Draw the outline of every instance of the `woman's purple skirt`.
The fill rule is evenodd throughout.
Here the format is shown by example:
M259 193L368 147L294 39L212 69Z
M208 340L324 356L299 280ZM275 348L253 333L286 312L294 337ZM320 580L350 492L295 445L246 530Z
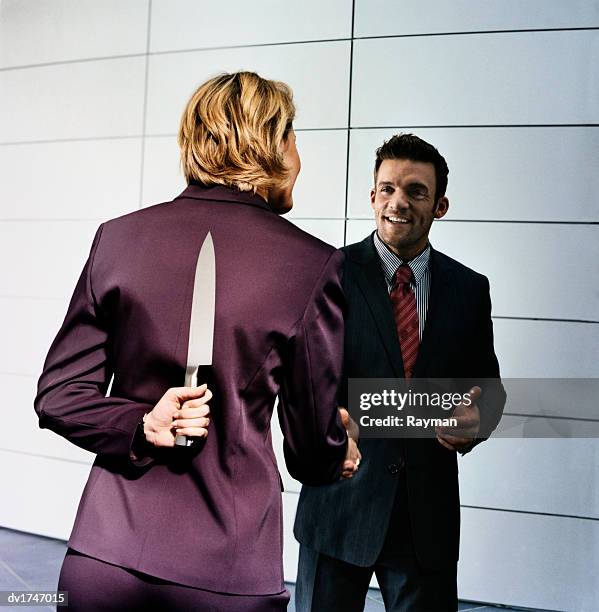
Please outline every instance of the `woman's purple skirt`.
M59 579L58 590L68 592L68 612L113 612L151 610L202 612L278 612L286 610L289 599L288 591L279 594L258 596L222 594L170 582L93 558L69 548L64 559Z

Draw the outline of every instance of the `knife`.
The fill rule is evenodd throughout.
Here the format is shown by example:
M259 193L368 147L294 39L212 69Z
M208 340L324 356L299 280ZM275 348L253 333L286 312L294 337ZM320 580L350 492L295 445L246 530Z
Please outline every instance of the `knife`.
M196 386L200 383L197 380L200 367L212 366L215 311L216 281L215 250L211 234L209 231L202 244L196 263L188 344L188 351L184 386ZM194 438L178 435L175 440L175 446L192 446Z

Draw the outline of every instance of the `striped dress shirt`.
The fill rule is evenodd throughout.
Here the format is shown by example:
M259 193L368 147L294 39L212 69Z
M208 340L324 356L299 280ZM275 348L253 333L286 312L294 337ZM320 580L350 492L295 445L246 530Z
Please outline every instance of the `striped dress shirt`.
M389 293L391 292L394 284L394 276L397 269L401 265L406 264L411 268L414 278L410 285L415 294L416 303L419 321L419 337L421 342L425 325L428 308L430 292L430 259L431 247L428 243L424 251L410 261L405 261L400 258L388 248L386 244L379 238L377 230L373 235L373 239L374 245L379 257Z

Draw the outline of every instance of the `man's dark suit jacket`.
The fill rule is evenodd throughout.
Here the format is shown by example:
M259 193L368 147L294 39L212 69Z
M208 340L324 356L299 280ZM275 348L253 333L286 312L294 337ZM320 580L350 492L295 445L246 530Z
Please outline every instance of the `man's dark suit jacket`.
M349 480L318 488L303 486L293 531L300 543L329 556L360 566L369 566L375 563L384 543L401 469L405 467L409 504L408 509L416 554L423 567L435 569L456 561L458 557L460 512L456 453L445 448L435 439L364 439L359 443L363 458L357 475ZM499 366L494 352L489 284L486 278L438 251L432 250L430 299L425 328L413 374L414 378L445 378L470 379L474 385L478 379L499 377ZM387 287L371 235L361 242L345 247L346 259L343 284L348 304L345 333L345 393L348 378L404 378L400 346ZM500 419L506 395L498 379L484 388L479 404L483 431L492 431Z
M270 421L276 396L280 394L279 416L285 439L285 454L290 473L304 483L319 484L338 479L348 440L337 411L337 392L342 366L344 301L340 277L344 255L273 213L260 196L219 186L207 188L191 184L177 199L104 223L97 233L62 326L47 356L35 404L41 427L48 428L97 455L81 500L68 546L93 557L178 583L226 593L267 594L283 592L281 483L271 442ZM161 449L149 464L130 455L136 427L169 387L183 386L196 257L208 230L213 236L216 258L216 308L211 417L208 439L199 453L188 456L183 449ZM114 377L110 398L105 396L112 373Z

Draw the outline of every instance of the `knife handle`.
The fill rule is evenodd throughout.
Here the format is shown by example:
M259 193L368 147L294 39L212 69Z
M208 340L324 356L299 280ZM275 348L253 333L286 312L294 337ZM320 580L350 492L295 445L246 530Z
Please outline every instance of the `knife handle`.
M188 447L192 445L194 441L193 437L189 437L182 435L177 435L175 439L175 445L177 446Z
M186 370L184 386L189 387L197 386L197 378L199 367L190 367L188 366ZM194 438L182 435L177 435L175 439L175 445L177 446L190 447L194 442Z

